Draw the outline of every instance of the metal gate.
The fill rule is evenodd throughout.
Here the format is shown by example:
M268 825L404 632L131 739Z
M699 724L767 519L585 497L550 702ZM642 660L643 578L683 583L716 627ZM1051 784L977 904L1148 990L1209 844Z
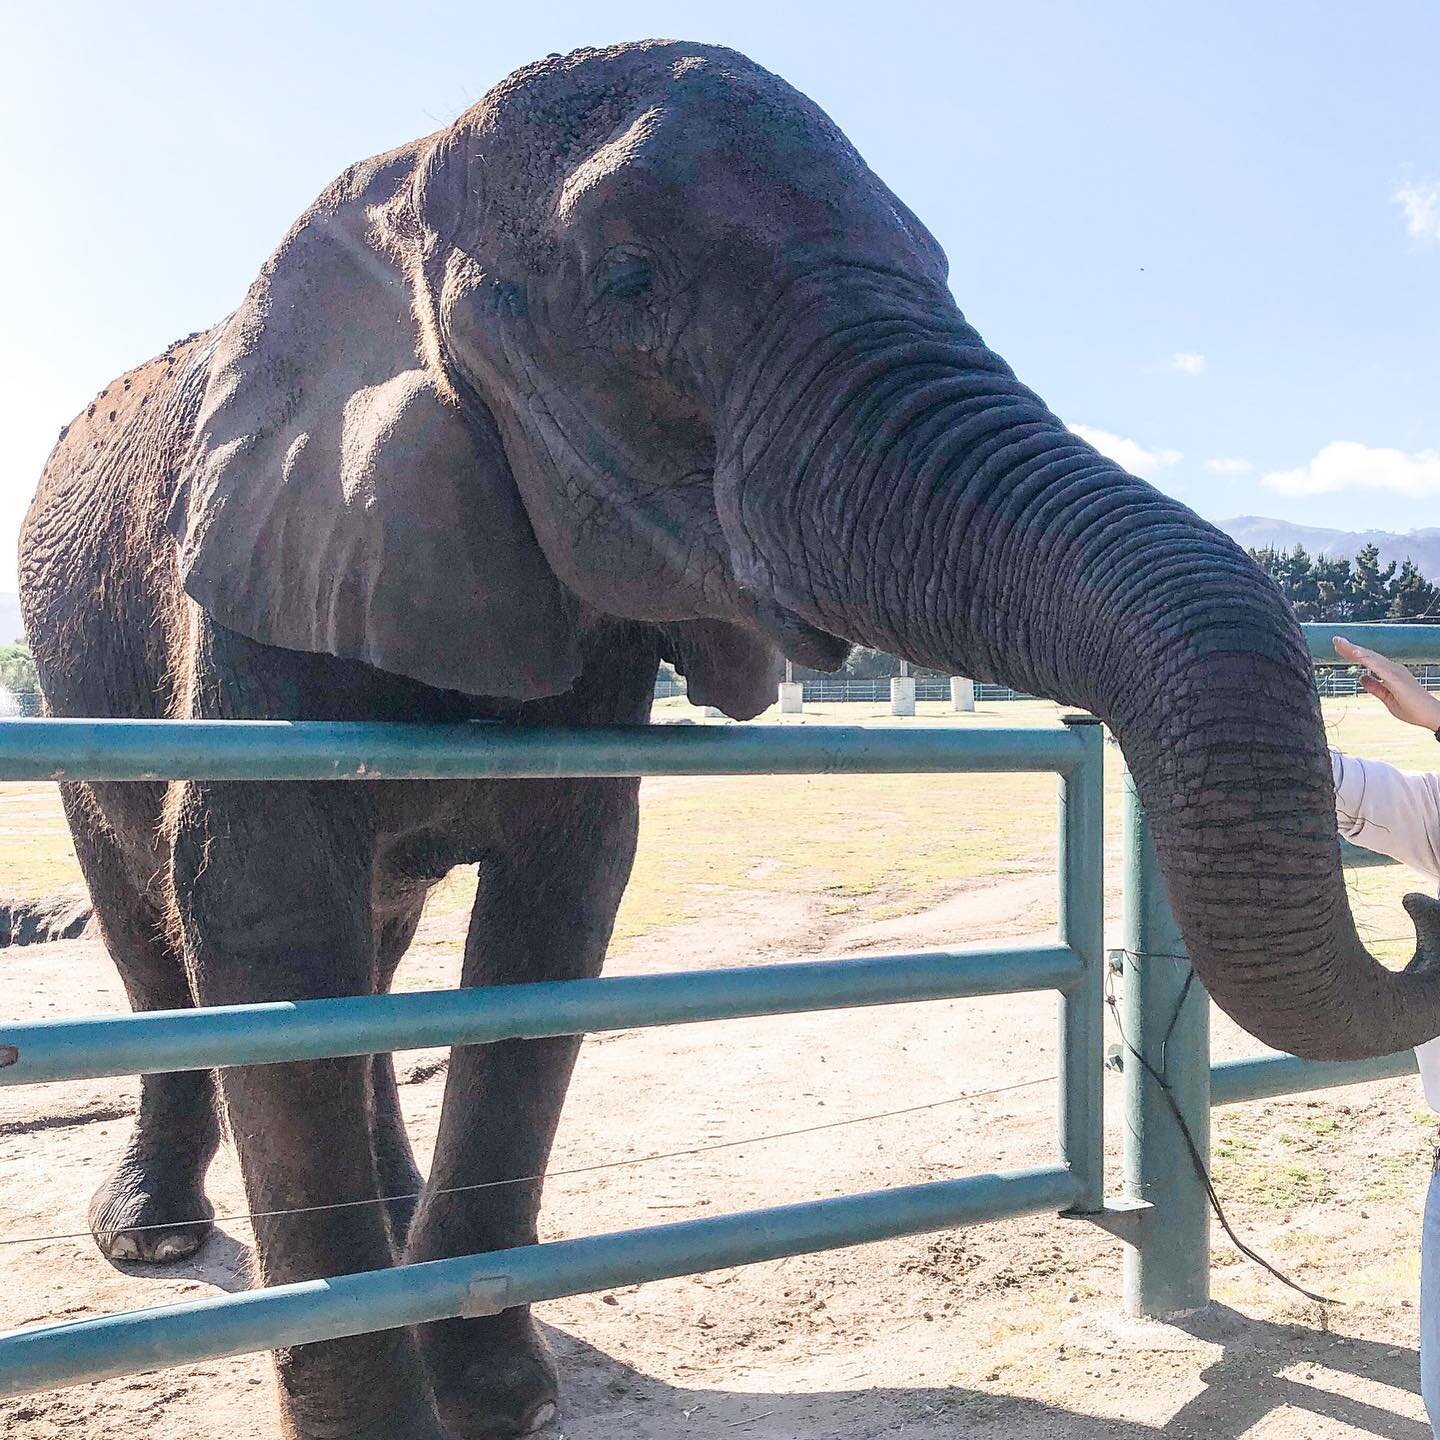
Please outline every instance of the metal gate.
M1047 990L1060 993L1059 1151L1053 1164L282 1286L11 1333L0 1338L0 1394L6 1395L459 1316L616 1286L1014 1216L1102 1209L1103 731L1087 716L1040 729L983 732L779 727L517 730L491 725L444 726L283 722L31 721L0 725L0 779L374 780L659 775L1053 772L1059 776L1059 924L1056 944L965 949L708 971L0 1025L0 1085L232 1066L859 1006Z
M0 1025L0 1086L288 1061L924 1000L1056 990L1061 1038L1057 1157L1052 1164L293 1284L0 1335L0 1396L504 1308L612 1287L1045 1211L1093 1220L1127 1239L1126 1307L1139 1314L1168 1314L1202 1305L1208 1296L1209 1214L1195 1159L1207 1163L1210 1106L1398 1075L1414 1067L1411 1054L1355 1064L1323 1064L1272 1054L1210 1067L1207 996L1190 975L1137 798L1126 784L1124 944L1107 958L1103 950L1103 730L1089 716L1070 716L1059 726L991 731L764 727L518 730L483 724L452 726L304 722L30 721L0 723L0 780L372 780L706 775L1050 772L1059 776L1058 941L732 969ZM1150 1064L1125 1066L1124 1194L1106 1205L1103 1172L1103 1014L1107 973L1122 987L1126 1038ZM1314 655L1323 660L1336 630L1411 663L1440 659L1440 632L1424 626L1306 626Z

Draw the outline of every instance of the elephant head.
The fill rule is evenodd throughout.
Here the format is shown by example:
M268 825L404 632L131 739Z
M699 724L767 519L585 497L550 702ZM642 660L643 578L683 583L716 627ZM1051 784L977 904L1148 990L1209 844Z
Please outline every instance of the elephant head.
M941 248L813 103L741 55L711 46L650 42L551 58L515 73L444 131L344 174L293 229L207 355L199 424L171 516L186 590L223 623L270 644L351 656L441 687L522 699L564 691L577 673L576 627L592 614L657 622L688 641L701 684L743 714L768 697L775 651L832 667L853 641L1090 709L1115 730L1150 815L1169 892L1196 967L1221 1006L1261 1039L1303 1055L1345 1057L1388 1052L1440 1033L1440 977L1388 972L1365 953L1348 912L1336 838L1330 769L1307 650L1279 592L1229 539L1071 434L967 323L951 295Z

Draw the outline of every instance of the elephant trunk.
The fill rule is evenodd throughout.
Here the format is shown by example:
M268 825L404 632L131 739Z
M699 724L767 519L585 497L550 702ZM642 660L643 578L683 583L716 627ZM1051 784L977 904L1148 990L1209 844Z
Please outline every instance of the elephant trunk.
M1306 1057L1340 1059L1389 1053L1440 1033L1440 973L1390 973L1364 951L1348 908L1337 843L1331 770L1310 660L1296 623L1275 587L1229 538L1076 438L976 335L946 296L867 273L799 294L761 328L733 374L716 490L741 581L816 627L938 669L1004 684L1095 712L1116 734L1149 815L1169 896L1194 965L1219 1005L1261 1041Z

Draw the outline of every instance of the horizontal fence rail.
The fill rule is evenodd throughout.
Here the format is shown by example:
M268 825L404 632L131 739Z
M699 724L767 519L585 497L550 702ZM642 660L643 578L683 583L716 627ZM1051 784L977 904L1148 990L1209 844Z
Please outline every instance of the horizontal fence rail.
M492 1314L506 1308L610 1288L1008 1218L1069 1209L1080 1187L1071 1170L1053 1167L957 1179L527 1247L276 1287L0 1335L0 1397L53 1387L441 1319Z
M1301 628L1314 660L1334 665L1342 664L1333 647L1333 639L1338 636L1408 665L1426 665L1440 663L1440 626L1416 624L1320 622L1303 624Z
M0 780L160 781L164 780L363 781L433 779L529 779L780 774L981 773L1005 771L1070 773L1086 753L1071 727L1053 726L998 731L910 730L897 727L677 726L519 728L492 722L449 724L301 721L203 721L46 719L0 723Z
M170 1011L0 1025L0 1086L305 1060L792 1013L1073 988L1086 974L1080 957L1066 946L1014 946L698 971Z
M1218 1106L1399 1077L1417 1072L1414 1051L1403 1052L1370 1060L1337 1062L1305 1061L1290 1055L1259 1056L1215 1063L1210 1070L1211 1105Z
M808 703L880 703L891 699L891 678L832 677L818 680L808 679L796 682L801 685L803 702ZM915 684L915 700L924 702L952 700L949 677L920 677L911 677ZM1000 685L974 681L974 699L983 702L999 702L1034 699L1031 695ZM685 682L663 679L657 680L653 696L658 700L688 696Z

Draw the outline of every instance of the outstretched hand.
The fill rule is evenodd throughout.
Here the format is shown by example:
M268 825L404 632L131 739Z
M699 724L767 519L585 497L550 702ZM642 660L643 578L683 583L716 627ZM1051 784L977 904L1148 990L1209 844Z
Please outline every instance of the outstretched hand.
M1335 651L1345 662L1365 667L1359 681L1366 692L1380 700L1395 717L1405 722L1433 731L1440 729L1440 699L1426 691L1406 667L1372 650L1337 636L1332 640Z

